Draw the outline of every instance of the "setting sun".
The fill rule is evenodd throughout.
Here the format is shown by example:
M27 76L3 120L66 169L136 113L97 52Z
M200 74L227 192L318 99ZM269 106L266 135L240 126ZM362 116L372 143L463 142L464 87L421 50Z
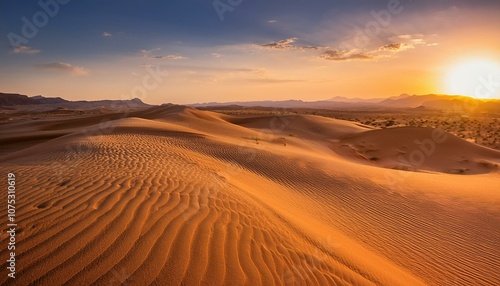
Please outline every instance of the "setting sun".
M500 85L500 66L493 61L485 59L475 59L466 61L454 66L448 74L446 80L446 92L451 94L471 96L477 98L494 98L498 93L498 88Z

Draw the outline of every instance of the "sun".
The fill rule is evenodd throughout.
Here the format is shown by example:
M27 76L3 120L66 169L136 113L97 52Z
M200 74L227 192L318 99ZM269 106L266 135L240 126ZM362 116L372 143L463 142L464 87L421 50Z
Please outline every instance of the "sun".
M447 94L454 95L463 95L478 98L500 98L500 65L494 61L485 59L476 59L465 61L452 67L447 75L445 82L445 87Z

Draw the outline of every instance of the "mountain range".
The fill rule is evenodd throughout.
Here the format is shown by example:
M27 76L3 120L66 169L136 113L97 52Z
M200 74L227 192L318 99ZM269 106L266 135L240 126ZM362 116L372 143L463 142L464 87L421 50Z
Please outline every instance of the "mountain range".
M0 93L0 106L4 107L23 106L35 106L39 107L48 106L55 106L63 108L83 109L102 108L110 108L119 107L119 105L125 105L128 107L133 108L148 107L149 105L136 98L129 100L109 100L87 101L71 101L58 97L46 97L39 95L30 97L26 95L11 93Z
M259 101L237 102L229 102L223 103L215 102L192 104L192 107L218 107L230 106L253 107L290 108L307 108L330 109L410 109L421 108L432 110L460 110L480 112L500 112L500 100L493 99L483 100L464 96L454 95L431 94L425 95L418 95L400 94L402 95L386 98L364 99L358 98L334 97L326 100L314 101L291 100L279 101Z
M355 98L348 98L339 96L324 100L316 101L291 100L275 101L246 101L224 102L215 102L191 104L187 106L202 108L225 107L241 107L246 108L257 107L280 108L304 108L327 109L370 109L374 110L387 109L405 109L450 110L470 112L500 112L500 100L496 99L490 99L486 100L456 95L446 95L438 94L418 95L400 94L402 95L385 98L375 98L371 99ZM23 106L46 106L79 109L106 108L113 108L119 105L125 105L130 108L138 108L151 106L136 98L129 100L110 100L88 101L69 101L59 97L46 97L39 95L30 97L25 95L12 93L0 93L0 106L4 107Z

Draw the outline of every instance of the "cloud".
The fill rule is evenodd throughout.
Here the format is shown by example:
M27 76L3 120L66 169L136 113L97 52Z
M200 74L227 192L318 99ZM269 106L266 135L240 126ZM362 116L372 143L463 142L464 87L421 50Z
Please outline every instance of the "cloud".
M382 46L378 49L381 51L386 51L397 52L405 50L414 48L415 47L411 44L401 43L393 43Z
M421 34L401 34L403 35L398 35L391 38L389 39L395 42L399 42L404 43L410 45L414 47L420 45L430 46L434 46L438 45L437 43L432 40L438 35L434 34L427 35Z
M211 55L213 56L211 57L218 58L222 57L222 55L218 53L212 53Z
M371 60L387 58L393 57L386 52L391 52L393 55L402 51L415 48L415 44L402 42L397 42L395 43L389 43L382 46L373 50L367 50L363 51L355 50L346 50L334 49L326 50L320 57L327 60L338 61L365 60ZM397 39L409 41L417 39L411 35L401 35L396 37ZM412 41L415 43L419 43L419 41Z
M153 53L160 50L160 48L153 48L155 49L147 50L144 49L140 51L140 56L144 58L161 59L169 59L176 60L185 59L187 58L179 55L153 55Z
M156 51L158 51L161 49L159 48L153 48L155 49L146 50L144 49L140 50L140 55L143 57L151 57L151 54Z
M398 38L403 39L411 39L412 37L412 35L406 34L397 36Z
M68 63L61 62L57 62L55 63L51 63L35 65L37 67L41 69L58 71L67 73L75 75L86 75L88 74L88 70L82 67L78 66L74 66Z
M386 39L388 43L380 47L365 50L353 49L342 49L325 46L307 46L297 45L298 38L294 37L257 46L264 49L282 50L295 50L299 51L312 50L318 51L322 59L333 61L373 60L392 57L397 53L406 50L416 48L416 46L423 45L430 46L437 45L437 43L429 43L429 39L437 35L410 34L405 34L401 35L397 35ZM391 52L391 55L390 55L386 52Z
M27 46L15 46L13 50L14 53L23 54L27 54L31 55L40 53L42 51L38 50L37 50Z
M320 57L327 60L338 61L361 60L371 60L376 58L376 56L367 53L354 51L340 50L326 50Z
M179 55L157 55L155 56L151 56L151 58L156 59L169 59L176 60L185 59L187 58Z
M262 45L262 47L268 48L279 49L288 49L293 48L296 46L292 45L297 39L298 38L290 38L288 39L287 39Z
M262 45L260 46L268 49L289 50L297 50L301 51L308 50L312 50L321 51L320 58L332 61L340 61L363 60L372 60L378 58L378 56L374 54L377 51L371 52L365 52L354 50L347 50L333 49L327 46L303 46L295 44L298 38L289 38L283 40Z
M353 50L328 50L323 53L320 57L327 60L336 61L341 61L364 60L372 60L390 57L382 52L388 52L397 53L405 50L414 48L413 44L401 43L389 43L378 48L374 50L365 51Z
M103 32L102 35L104 37L110 37L113 35L111 33L107 32Z
M279 41L261 45L261 47L272 49L285 50L316 50L320 48L321 47L313 46L301 46L293 44L299 39L294 37L295 38L290 38Z
M274 20L270 20L266 22L273 24L271 23L276 23L279 21L272 19Z

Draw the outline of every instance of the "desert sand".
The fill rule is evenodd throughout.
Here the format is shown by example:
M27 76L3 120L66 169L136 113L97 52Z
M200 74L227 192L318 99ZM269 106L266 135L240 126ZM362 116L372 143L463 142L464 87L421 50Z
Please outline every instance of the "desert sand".
M411 127L377 129L358 123L309 115L232 116L171 105L132 112L126 116L114 115L19 121L2 124L0 138L3 155L0 162L2 173L14 172L17 179L17 216L19 220L16 285L500 285L500 152L468 142L448 133L439 133L445 140L434 140L435 146L414 164L408 159L422 148L415 141L433 140L435 129ZM12 283L6 275L1 275L0 285ZM0 257L8 257L7 247L1 247ZM5 199L1 201L2 213L6 213Z

